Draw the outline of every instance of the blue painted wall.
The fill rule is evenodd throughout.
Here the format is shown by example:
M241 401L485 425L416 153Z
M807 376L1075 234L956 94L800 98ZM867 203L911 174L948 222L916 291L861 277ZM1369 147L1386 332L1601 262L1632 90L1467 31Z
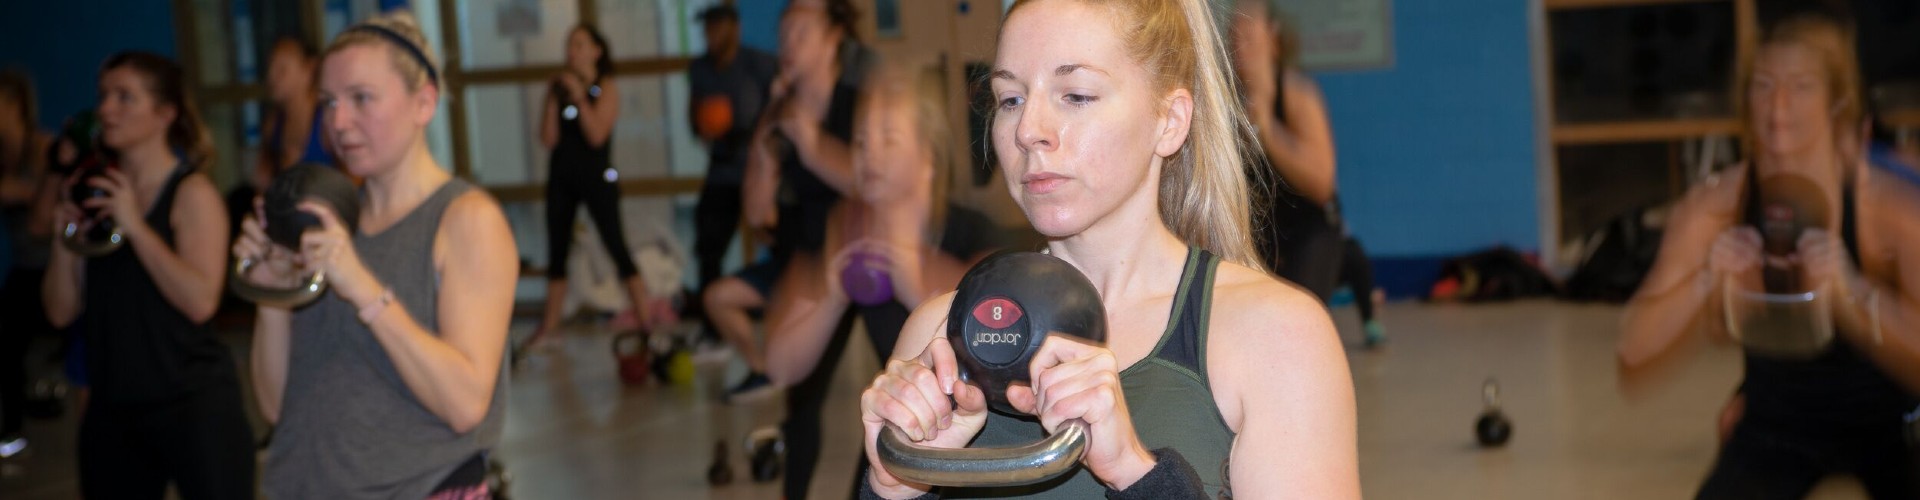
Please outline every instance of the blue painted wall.
M1526 250L1538 250L1539 241L1534 104L1526 0L1392 0L1395 62L1389 69L1316 75L1327 99L1339 160L1338 183L1349 225L1376 258L1431 259L1503 244Z
M788 0L737 0L736 5L741 17L741 38L744 45L770 53L776 52L778 47L778 36L779 20L787 5Z
M42 126L51 129L72 113L93 105L97 98L96 79L99 64L112 54L125 50L144 50L171 56L176 56L174 24L169 2L149 0L89 0L8 2L0 20L0 67L23 67L33 75L40 100Z

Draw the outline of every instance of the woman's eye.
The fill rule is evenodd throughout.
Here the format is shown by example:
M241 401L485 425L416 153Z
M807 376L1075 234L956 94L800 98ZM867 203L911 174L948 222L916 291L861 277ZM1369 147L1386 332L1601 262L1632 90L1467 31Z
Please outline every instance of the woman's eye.
M1084 106L1096 102L1099 98L1094 96L1090 96L1079 94L1066 94L1063 98L1063 100L1070 104L1077 106Z
M1002 99L999 104L1001 109L1012 109L1018 106L1025 101L1019 97L1008 97Z

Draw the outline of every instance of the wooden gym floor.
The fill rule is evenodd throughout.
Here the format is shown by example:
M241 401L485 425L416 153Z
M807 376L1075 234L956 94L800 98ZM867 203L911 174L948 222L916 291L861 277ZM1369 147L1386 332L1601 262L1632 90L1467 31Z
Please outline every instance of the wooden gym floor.
M1706 351L1657 387L1629 396L1620 391L1612 351L1619 310L1610 306L1533 301L1490 305L1389 304L1381 314L1391 341L1380 351L1358 349L1360 327L1350 306L1333 311L1347 344L1358 397L1362 481L1368 498L1498 499L1503 498L1690 498L1715 455L1714 418L1737 380L1740 361L1736 351ZM508 427L498 454L508 467L515 499L649 498L778 499L777 483L752 484L738 441L754 427L778 423L783 408L777 397L742 405L719 404L717 393L744 370L738 362L723 359L699 365L697 382L626 389L616 379L604 328L576 324L556 350L534 356L511 379ZM0 465L0 497L17 500L77 498L73 450L75 418L28 422L31 456ZM877 366L872 357L857 351L844 356L828 403L826 443L811 493L816 498L846 498L857 450L857 393ZM1471 427L1482 408L1481 385L1489 376L1500 381L1505 410L1515 424L1515 436L1505 449L1486 451L1474 446ZM730 443L736 479L731 486L709 489L704 480L716 439ZM1824 482L1813 498L1861 498L1860 488L1847 479ZM515 336L527 333L530 323L515 324ZM244 335L229 335L242 354Z

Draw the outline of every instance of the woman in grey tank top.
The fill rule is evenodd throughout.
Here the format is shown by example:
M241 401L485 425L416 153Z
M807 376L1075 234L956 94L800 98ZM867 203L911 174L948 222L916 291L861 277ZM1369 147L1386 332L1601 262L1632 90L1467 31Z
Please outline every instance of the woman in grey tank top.
M253 385L264 416L277 425L263 473L263 492L271 498L360 498L407 499L467 497L484 491L484 484L468 473L498 441L503 424L505 392L503 355L518 269L516 246L499 205L484 193L451 176L429 155L424 132L438 102L439 82L433 54L412 17L404 12L384 15L343 31L324 53L319 83L326 116L324 123L342 167L364 181L357 232L352 232L325 205L309 202L301 207L321 219L323 226L304 235L297 259L326 274L331 293L297 310L260 306L252 352ZM267 263L246 278L262 283L289 280L287 249L273 249L257 220L249 216L234 256Z
M1314 298L1265 274L1252 248L1244 166L1251 146L1238 140L1249 129L1207 1L1020 0L1005 16L990 85L995 100L990 135L1010 193L1053 254L1083 272L1099 291L1109 327L1105 346L1050 336L1028 364L1033 384L1007 390L1010 406L1039 417L1036 433L1075 418L1086 422L1086 450L1075 470L1055 480L1004 491L948 490L937 492L952 497L1087 498L1189 498L1231 494L1243 498L1358 498L1357 422L1353 389L1343 349L1325 310ZM921 305L906 322L887 367L862 394L863 437L869 459L878 464L862 484L863 496L899 499L930 495L931 487L902 480L886 471L873 443L889 427L922 446L948 448L987 444L1015 416L989 414L982 390L960 380L944 323L955 299L951 292ZM1210 270L1194 264L1194 254L1216 254L1222 261ZM1183 282L1201 289L1182 301ZM1184 303L1206 311L1177 312Z

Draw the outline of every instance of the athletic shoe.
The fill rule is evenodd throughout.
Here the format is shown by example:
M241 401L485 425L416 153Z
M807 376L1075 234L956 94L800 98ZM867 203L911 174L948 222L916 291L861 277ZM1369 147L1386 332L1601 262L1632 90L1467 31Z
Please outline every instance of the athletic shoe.
M755 372L749 374L747 378L729 390L726 396L727 401L731 403L740 403L760 400L774 393L776 389L765 374Z

